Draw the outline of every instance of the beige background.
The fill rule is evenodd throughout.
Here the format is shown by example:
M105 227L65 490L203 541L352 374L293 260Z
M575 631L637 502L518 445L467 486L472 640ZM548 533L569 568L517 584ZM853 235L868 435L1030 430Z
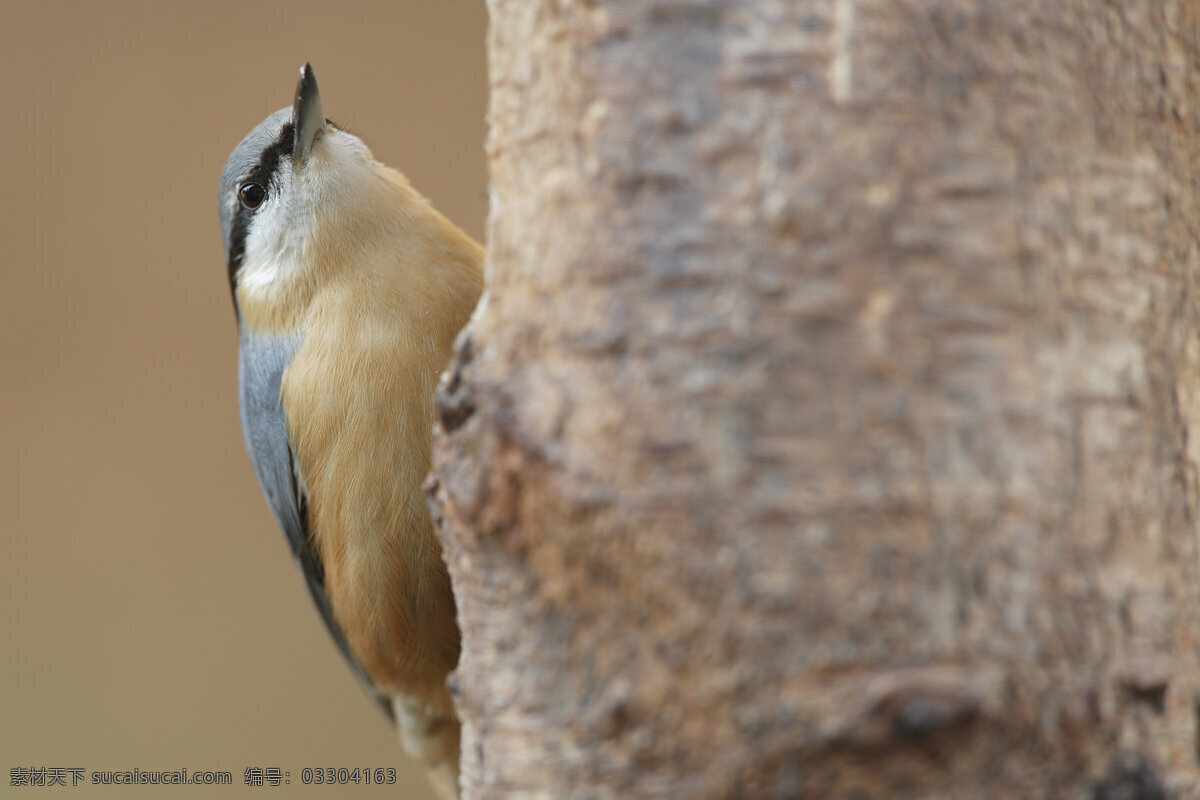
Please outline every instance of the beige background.
M3 382L0 403L0 569L4 590L0 668L0 795L7 795L13 766L231 770L234 787L59 789L73 797L419 797L426 789L404 760L384 719L362 694L319 623L256 485L242 445L236 407L236 337L216 214L217 176L232 146L268 113L291 102L299 65L313 61L327 114L361 135L382 161L402 169L442 210L479 238L485 213L485 9L480 1L271 4L252 3L5 3L0 9L0 99L3 103L0 219L5 255L0 311ZM402 787L303 788L297 784L304 766L398 766ZM240 786L247 766L277 766L292 772L289 790Z

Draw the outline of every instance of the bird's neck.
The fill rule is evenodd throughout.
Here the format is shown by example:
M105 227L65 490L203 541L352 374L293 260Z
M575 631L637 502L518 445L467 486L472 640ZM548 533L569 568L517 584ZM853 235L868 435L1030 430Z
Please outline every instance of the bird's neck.
M266 278L241 281L235 291L242 325L256 334L286 334L302 328L318 292L349 292L360 297L364 309L391 310L408 314L425 310L442 311L446 305L472 307L482 287L483 249L415 192L400 173L382 167L362 190L355 213L341 214L327 225L320 219L310 220L303 240L285 242L256 267L256 274Z

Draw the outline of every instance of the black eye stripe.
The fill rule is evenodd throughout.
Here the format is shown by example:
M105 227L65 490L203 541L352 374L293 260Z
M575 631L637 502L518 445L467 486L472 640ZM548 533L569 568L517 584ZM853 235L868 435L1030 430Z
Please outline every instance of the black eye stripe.
M294 147L294 126L291 121L283 125L274 143L263 151L258 164L252 172L252 177L265 177L267 181L259 181L266 185L272 182L280 159L285 156L290 158Z
M269 192L276 187L274 176L281 158L291 158L294 144L294 124L289 121L282 126L274 142L263 150L258 163L250 173L235 184L238 188L248 182L258 183ZM237 275L244 261L245 243L252 211L236 200L236 207L231 226L230 241L227 263L230 286L236 297Z

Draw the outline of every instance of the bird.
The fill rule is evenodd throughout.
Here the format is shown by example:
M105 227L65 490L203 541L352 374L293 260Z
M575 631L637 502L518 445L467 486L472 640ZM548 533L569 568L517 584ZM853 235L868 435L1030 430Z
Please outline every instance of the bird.
M377 161L363 140L325 116L314 70L308 62L301 69L293 105L270 114L235 146L220 175L219 218L238 331L239 407L244 439L257 481L287 541L310 596L336 644L372 698L395 723L404 749L424 762L431 782L443 797L457 798L460 726L446 682L461 652L452 586L421 488L430 466L435 386L451 355L455 336L468 320L483 290L483 247L433 207L400 172Z

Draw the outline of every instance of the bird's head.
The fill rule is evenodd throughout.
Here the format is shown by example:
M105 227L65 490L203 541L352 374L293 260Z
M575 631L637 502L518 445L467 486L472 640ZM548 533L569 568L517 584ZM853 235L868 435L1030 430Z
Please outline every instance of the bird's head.
M261 290L299 279L322 238L322 229L345 226L345 220L361 217L355 206L368 200L361 188L380 167L361 139L340 128L325 117L312 65L306 63L301 72L293 106L272 113L238 144L226 162L220 180L219 209L222 233L231 287Z

